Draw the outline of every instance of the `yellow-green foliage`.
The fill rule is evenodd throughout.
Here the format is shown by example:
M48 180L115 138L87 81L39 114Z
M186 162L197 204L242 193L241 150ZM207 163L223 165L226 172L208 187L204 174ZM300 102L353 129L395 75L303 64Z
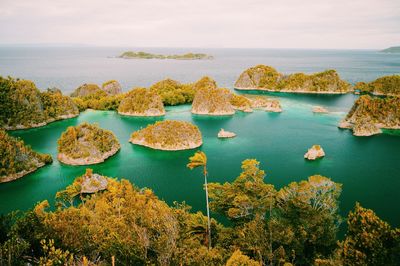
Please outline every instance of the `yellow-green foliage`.
M201 80L196 81L193 85L195 93L196 92L201 89L206 88L217 88L217 85L215 81L211 78L207 76L205 76L200 79Z
M102 84L102 88L103 88L108 85L113 83L117 83L119 81L114 80L111 80L107 81Z
M115 136L111 131L102 129L98 125L94 124L83 123L77 126L72 126L68 127L66 131L62 133L61 137L58 141L58 151L70 157L75 159L80 158L85 158L91 156L98 156L109 151L113 148L120 145Z
M381 123L387 127L396 126L400 126L400 98L396 97L390 97L382 98L372 97L368 95L364 95L356 100L351 110L347 115L345 119L355 124L360 120L367 121L373 123Z
M243 254L242 253L240 250L236 250L228 260L226 264L226 266L261 266L262 264L249 258L249 257Z
M188 122L182 121L167 120L163 121L159 121L154 124L150 125L143 129L133 132L131 138L140 140L143 139L147 143L151 145L155 145L159 144L162 147L172 147L187 144L191 142L198 143L202 141L202 136L200 131L198 127Z
M29 170L35 167L40 163L44 163L47 164L52 162L52 157L48 154L41 154L34 151L21 140L20 140L8 135L4 130L0 129L0 183L2 178L3 177L15 174L25 170Z
M98 85L94 84L87 84L85 83L77 88L72 94L71 92L71 97L85 97L93 94L98 93L102 91L100 87Z
M159 112L164 112L164 107L160 97L156 92L149 90L145 88L135 88L125 94L123 99L120 104L118 108L118 112L129 113L144 113L149 110L153 109Z
M313 92L348 92L350 88L350 84L342 80L341 80L339 76L335 70L327 70L325 71L309 75L302 73L297 73L289 75L281 79L278 86L279 90L303 90Z
M32 81L15 79L10 77L6 78L0 77L0 104L1 108L0 117L0 126L15 128L17 125L21 125L25 127L29 127L35 124L43 123L56 120L63 115L78 114L77 108L70 98L62 95L58 89L52 89L41 93Z
M355 85L355 89L357 89L363 92L365 92L380 95L387 95L400 96L400 75L394 75L390 76L387 76L381 77L371 82L367 83L363 82L359 82Z
M105 91L95 84L84 84L75 90L71 95L73 98L73 100L78 107L80 111L84 111L88 108L98 110L117 110L120 103L124 96L118 93L114 95L109 94ZM108 83L114 82L113 80Z
M155 92L161 97L164 104L167 105L175 105L189 103L193 101L194 94L195 92L192 84L182 84L174 80L170 79L166 79L153 84L150 88L150 90Z
M251 104L250 100L246 97L242 95L232 94L232 96L230 100L231 105L238 109L244 110L245 109L251 109Z
M261 65L257 65L246 70L242 73L237 81L236 80L235 87L251 88L249 87L259 88L276 89L279 80L282 75L274 68L269 66Z
M188 53L180 55L168 55L154 54L140 51L138 52L128 51L123 53L118 57L129 59L129 58L134 59L166 59L187 60L197 60L208 59L212 59L213 57L209 55L201 53Z

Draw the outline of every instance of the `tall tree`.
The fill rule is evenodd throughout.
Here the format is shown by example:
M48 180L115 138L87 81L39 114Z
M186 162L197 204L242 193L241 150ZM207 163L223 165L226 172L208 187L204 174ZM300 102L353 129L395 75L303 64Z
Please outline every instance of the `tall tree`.
M210 215L209 206L207 177L208 176L207 165L207 157L205 153L200 151L197 151L193 156L189 158L189 162L186 166L191 169L191 170L198 167L203 167L204 183L205 184L206 198L207 215L208 221L208 244L209 250L211 247L211 228Z

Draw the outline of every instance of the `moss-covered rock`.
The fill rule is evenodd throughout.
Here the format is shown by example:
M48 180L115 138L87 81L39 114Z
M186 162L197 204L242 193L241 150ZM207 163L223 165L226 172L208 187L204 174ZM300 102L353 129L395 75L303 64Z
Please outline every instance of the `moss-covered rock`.
M164 106L161 99L159 95L153 91L149 90L145 88L135 88L126 94L120 104L118 108L118 113L123 115L136 116L160 116L165 115L165 111Z
M278 82L282 75L274 68L269 66L261 65L257 65L246 70L241 74L235 83L235 88L244 90L249 89L253 90L255 89L276 90L277 88Z
M77 88L72 94L71 92L71 97L84 97L98 93L104 92L103 95L106 96L106 92L105 92L96 84L87 84L85 83Z
M120 148L120 144L115 136L111 131L102 129L95 124L84 123L74 127L72 126L63 132L58 142L58 160L66 164L75 165L85 165L101 163L109 157L117 153Z
M41 154L34 151L28 146L25 145L23 141L15 138L7 134L4 130L0 129L0 183L5 182L13 181L38 169L46 164L52 163L52 157L48 154Z
M160 121L146 127L146 128L133 132L130 139L131 143L161 150L171 150L173 151L178 150L193 149L202 145L202 136L198 127L188 122L182 121L167 120L165 121Z

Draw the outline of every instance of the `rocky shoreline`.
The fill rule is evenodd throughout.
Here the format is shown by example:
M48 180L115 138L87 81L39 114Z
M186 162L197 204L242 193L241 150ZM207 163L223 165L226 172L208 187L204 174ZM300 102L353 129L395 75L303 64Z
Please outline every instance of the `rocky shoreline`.
M143 139L134 138L130 138L129 142L133 144L139 145L158 150L171 151L187 150L194 149L200 147L203 143L202 141L196 142L187 142L183 144L178 144L167 146L157 143L152 144L148 143Z
M120 147L119 143L118 145L114 145L114 146L111 150L107 152L102 154L101 158L95 157L97 158L90 157L90 156L86 158L79 158L75 159L68 156L63 153L59 153L56 158L61 162L65 164L77 166L82 165L89 165L101 163L103 162L110 157L114 155L119 151Z
M2 127L6 130L12 131L15 130L22 130L36 128L44 126L57 121L64 120L77 117L79 116L79 113L77 114L62 115L56 118L48 119L47 121L35 124L32 124L28 126L21 125L17 125L12 127L8 126L6 126Z
M285 93L289 93L308 94L331 94L340 95L345 94L352 93L351 91L347 92L342 92L322 91L317 91L297 90L278 90L262 88L252 87L235 87L235 90L244 91L265 91L270 92Z
M36 166L28 170L24 170L20 172L10 175L3 177L0 178L0 183L4 183L13 181L18 179L24 176L34 172L40 168L46 165L45 163L38 163Z
M118 114L125 116L143 117L151 117L164 116L166 114L165 110L161 111L156 110L156 111L151 110L147 110L143 113L135 112L124 112L118 111Z

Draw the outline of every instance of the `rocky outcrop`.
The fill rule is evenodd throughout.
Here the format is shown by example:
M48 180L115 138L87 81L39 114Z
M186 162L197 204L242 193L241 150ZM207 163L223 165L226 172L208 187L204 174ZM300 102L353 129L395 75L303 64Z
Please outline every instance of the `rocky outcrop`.
M218 138L231 138L236 137L236 134L232 132L228 131L226 131L223 129L221 129L218 134Z
M118 113L122 115L135 116L160 116L165 115L165 111L163 103L159 95L153 91L149 90L145 88L136 88L127 93L124 98L121 102L118 108Z
M163 121L160 121L146 127L146 128L133 132L129 141L134 144L148 147L153 149L175 151L179 150L192 149L196 148L202 145L202 136L198 127L188 122L182 121L167 120Z
M369 136L381 133L383 129L400 129L400 97L390 97L382 98L372 97L368 95L364 95L355 101L354 105L344 119L340 122L339 127L340 128L352 129L355 136Z
M84 175L77 181L79 184L81 188L81 193L88 194L90 194L98 192L107 189L108 182L108 178L104 176L100 175L96 173L92 173L92 169L87 169L85 175Z
M328 110L325 108L321 106L314 106L312 110L314 114L315 113L328 113Z
M264 97L256 97L250 99L251 105L251 107L255 109L260 109L269 112L282 112L282 109L279 100L266 98Z
M75 127L70 127L63 133L58 141L58 149L59 153L57 157L60 162L71 165L88 165L101 163L118 152L120 148L120 145L114 134L110 131L99 128L96 124L84 123Z
M323 157L325 156L325 152L324 151L320 145L313 145L307 152L304 156L305 159L312 160L317 160L315 159Z
M89 84L85 83L77 88L72 94L71 92L71 97L84 97L98 93L104 91L96 84Z
M356 83L355 87L355 91L357 92L368 93L373 95L386 96L395 96L400 97L400 75L392 75L390 76L384 76L377 79L369 83L361 82Z
M196 92L193 100L191 113L201 115L212 115L216 116L227 115L232 115L236 112L230 102L231 92L227 89L217 88L215 82L207 77L205 77L198 81L194 86Z
M111 80L106 82L102 84L102 90L106 92L109 95L114 95L122 93L122 88L119 82L115 80Z
M260 90L276 92L304 93L339 94L351 92L351 85L341 79L335 70L329 70L322 72L309 75L301 73L297 73L288 75L284 75L278 72L273 67L262 65L256 66L246 70L241 74L235 83L235 89L242 90Z

